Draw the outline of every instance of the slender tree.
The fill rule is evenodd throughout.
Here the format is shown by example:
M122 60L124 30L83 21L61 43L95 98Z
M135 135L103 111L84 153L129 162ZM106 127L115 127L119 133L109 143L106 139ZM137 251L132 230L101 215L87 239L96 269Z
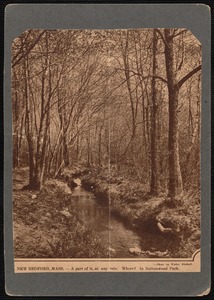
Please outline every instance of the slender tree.
M169 180L168 193L169 197L174 198L181 196L183 192L183 184L180 165L179 148L179 119L178 115L179 111L178 109L179 97L179 91L182 85L192 76L201 69L200 65L191 71L181 79L178 81L177 77L177 73L175 68L174 47L174 38L179 34L174 32L176 31L172 29L164 29L164 33L165 55L165 59L167 79L168 92L169 104L169 127L168 144L169 158L168 162L169 166Z
M152 78L151 89L152 97L151 118L151 184L150 193L153 195L157 195L159 192L159 169L158 142L158 108L157 95L156 78L155 78L157 70L157 47L158 37L155 29L153 30L153 34L152 61L152 74L154 75Z

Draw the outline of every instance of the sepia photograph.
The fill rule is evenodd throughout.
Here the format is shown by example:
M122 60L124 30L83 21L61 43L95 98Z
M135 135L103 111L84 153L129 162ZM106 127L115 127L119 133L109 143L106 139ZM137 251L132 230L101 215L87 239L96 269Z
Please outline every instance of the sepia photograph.
M114 266L120 261L134 262L141 261L194 260L195 255L200 252L200 216L201 210L200 195L201 191L200 172L201 127L201 83L202 49L201 44L187 28L144 28L146 29L82 30L47 30L29 29L13 40L11 57L12 79L13 159L13 234L14 260L19 261L44 259L44 261L66 259L72 260L105 262ZM127 264L110 271L138 271L129 269ZM164 271L182 271L174 265ZM60 267L54 271L62 271Z

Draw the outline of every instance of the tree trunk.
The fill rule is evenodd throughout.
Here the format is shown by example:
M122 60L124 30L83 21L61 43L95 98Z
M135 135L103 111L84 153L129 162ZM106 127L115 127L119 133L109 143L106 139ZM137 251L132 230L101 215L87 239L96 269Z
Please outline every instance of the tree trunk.
M44 143L46 143L45 138L46 126L45 122L45 118L47 117L44 111L45 111L45 76L46 68L45 70L42 77L41 96L41 108L40 119L39 134L37 138L37 147L36 152L35 167L34 186L35 189L41 189L42 184L43 180L43 165L44 159L43 154L44 156L43 149Z
M33 138L32 128L31 109L31 105L29 97L29 84L28 79L29 75L28 62L28 57L27 55L24 61L24 72L25 82L24 89L26 105L26 111L25 128L28 145L29 155L29 183L28 187L31 189L38 188L36 187L35 178L35 159L34 154L35 152Z
M70 165L69 152L67 143L66 134L65 132L63 135L63 155L64 163L65 167L68 167Z
M174 65L173 40L170 29L164 29L165 41L165 54L166 70L168 86L169 110L169 127L168 146L169 156L168 163L169 173L168 192L168 196L173 199L181 195L183 191L183 185L180 167L179 152L179 136L178 129L179 131L178 112L178 106L179 86L177 81L176 76Z
M14 105L14 111L13 115L14 119L14 124L13 129L14 127L13 134L13 168L14 168L18 167L19 163L19 129L18 131L19 125L19 104L18 97L17 86L15 83ZM14 72L14 77L16 81L17 79L17 77L15 71Z
M190 142L189 147L187 152L186 161L186 167L190 166L189 165L189 162L192 151L193 148L197 138L198 141L200 137L200 100L198 97L197 101L196 106L197 104L197 109L195 118L194 127L191 121L192 128L192 133L189 137ZM192 118L192 115L191 116Z
M159 171L158 150L158 128L157 124L158 120L158 112L157 95L156 82L156 78L152 76L152 83L151 87L152 91L152 98L151 119L151 174L150 193L153 195L158 195L159 191ZM155 28L153 31L153 64L152 71L153 75L156 75L157 65L157 60L156 56L157 50L157 34Z
M101 154L102 148L101 150L102 142L102 127L101 125L99 134L98 149L98 166L101 167L101 158L102 152Z

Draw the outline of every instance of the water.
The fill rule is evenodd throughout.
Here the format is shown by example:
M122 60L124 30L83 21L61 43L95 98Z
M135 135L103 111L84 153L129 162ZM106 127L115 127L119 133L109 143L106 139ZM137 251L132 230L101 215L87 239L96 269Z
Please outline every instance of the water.
M88 225L100 238L104 247L107 249L110 249L112 257L118 258L122 258L133 257L129 252L129 248L135 247L140 247L140 240L139 236L132 231L125 227L123 223L111 214L108 204L102 204L101 201L97 201L93 193L88 191L81 187L81 183L79 180L75 183L79 184L73 191L71 198L72 205L74 205L78 212L78 217L82 220L86 221ZM69 210L69 206L67 209Z

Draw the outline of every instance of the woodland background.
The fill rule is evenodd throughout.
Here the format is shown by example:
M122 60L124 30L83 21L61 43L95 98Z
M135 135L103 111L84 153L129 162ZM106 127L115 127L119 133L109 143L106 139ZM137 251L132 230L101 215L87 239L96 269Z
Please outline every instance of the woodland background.
M201 45L189 31L184 29L148 29L144 30L115 30L103 31L81 30L29 30L13 41L12 78L13 122L13 163L14 167L24 163L29 165L30 169L29 185L33 188L40 188L45 177L56 176L64 166L69 166L77 162L100 166L110 164L120 172L127 173L150 187L152 192L157 193L161 190L166 190L169 179L169 192L174 196L186 188L199 187L200 161L199 152L200 142L201 52Z
M41 190L45 181L59 177L65 169L71 169L77 166L85 166L90 170L96 169L97 174L109 173L119 178L125 178L131 185L138 182L151 197L164 196L170 208L182 205L183 198L192 208L197 204L200 197L200 142L201 80L201 45L189 30L179 28L171 29L155 29L105 30L29 30L23 33L12 42L12 99L13 121L13 163L14 171L25 166L28 170L28 183L24 188L30 190ZM184 196L191 192L197 193L197 197L191 196L193 200L189 201ZM197 215L197 225L199 220Z

